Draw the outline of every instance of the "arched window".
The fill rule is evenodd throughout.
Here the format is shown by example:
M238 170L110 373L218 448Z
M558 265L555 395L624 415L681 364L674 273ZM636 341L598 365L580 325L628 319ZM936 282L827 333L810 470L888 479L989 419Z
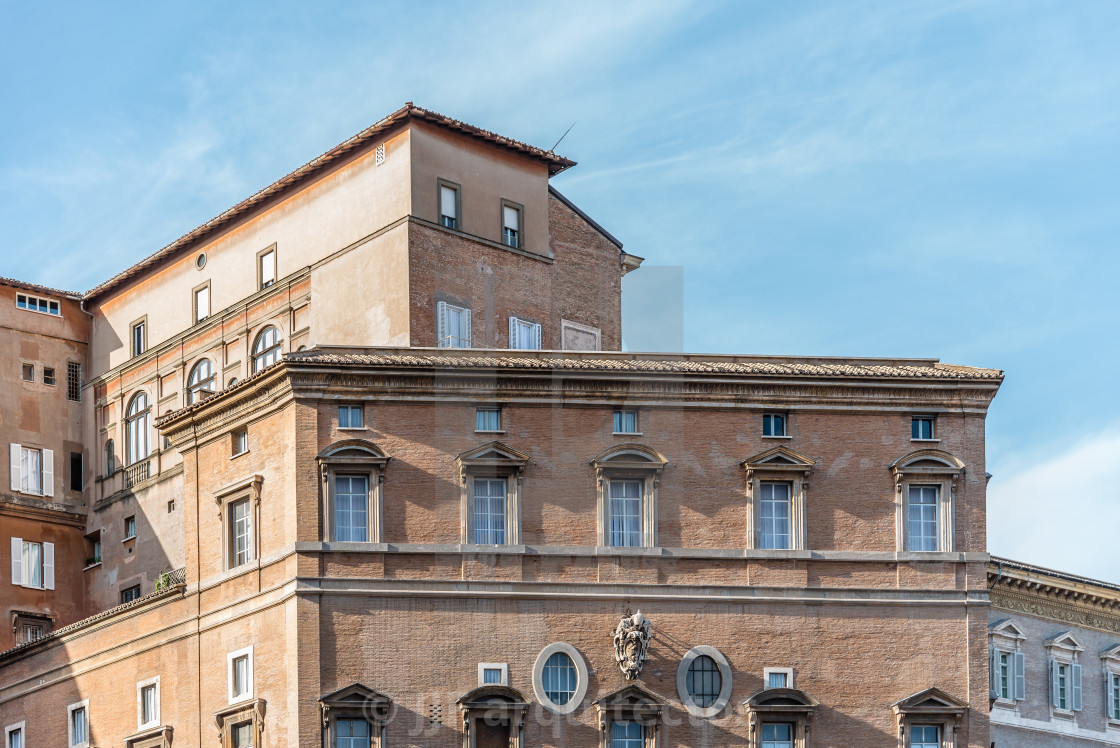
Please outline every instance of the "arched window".
M259 333L253 346L252 361L252 370L254 374L279 360L281 349L279 331L273 326L268 326Z
M127 460L130 465L148 457L150 453L150 436L151 414L147 393L142 391L136 394L131 401L127 411L126 424Z
M187 406L200 401L204 397L204 393L213 393L216 389L216 379L211 361L205 358L196 363L189 376L187 390Z

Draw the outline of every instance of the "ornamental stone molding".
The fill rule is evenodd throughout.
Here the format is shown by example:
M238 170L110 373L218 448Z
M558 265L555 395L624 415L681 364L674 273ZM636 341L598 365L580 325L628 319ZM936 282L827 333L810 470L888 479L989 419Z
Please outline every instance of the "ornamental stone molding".
M636 680L643 668L651 638L651 622L639 611L633 615L622 618L614 630L612 635L616 660L626 680Z
M1120 615L1112 615L1105 613L1087 611L1074 605L1055 601L1041 600L1034 596L993 590L990 598L992 608L1070 623L1079 626L1120 634Z

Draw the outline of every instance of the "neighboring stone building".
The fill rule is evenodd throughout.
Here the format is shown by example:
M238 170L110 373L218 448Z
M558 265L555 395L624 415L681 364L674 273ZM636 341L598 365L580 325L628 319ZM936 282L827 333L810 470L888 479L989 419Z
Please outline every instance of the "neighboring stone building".
M628 354L621 347L621 278L641 261L547 183L571 161L410 105L83 296L67 298L66 319L88 325L80 430L91 468L69 535L101 552L88 568L76 557L66 572L82 614L60 615L53 632L0 653L0 725L9 748L44 745L149 746L599 746L603 748L872 746L987 747L985 418L1002 373L926 360ZM60 604L40 587L37 606ZM39 500L15 490L10 504Z
M988 568L991 604L989 630L991 690L991 741L995 748L1024 748L1057 746L1083 748L1120 745L1120 586L1000 558L993 557Z

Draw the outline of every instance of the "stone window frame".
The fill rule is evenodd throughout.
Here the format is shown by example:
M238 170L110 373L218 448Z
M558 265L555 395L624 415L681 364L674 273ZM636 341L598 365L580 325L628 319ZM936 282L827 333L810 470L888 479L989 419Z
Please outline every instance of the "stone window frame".
M19 731L21 742L21 748L26 747L26 720L4 726L4 741L3 748L9 748L11 745L11 734Z
M505 542L502 546L521 546L523 477L530 455L499 441L492 441L466 451L457 456L455 462L459 476L460 490L461 533L460 542L464 545L475 545L473 533L473 478L505 478L507 482Z
M525 210L524 205L505 198L500 198L499 223L499 243L510 248L524 250L526 242L525 219ZM506 241L505 231L506 227L505 222L505 210L508 208L513 210L517 213L516 243L512 244Z
M1027 638L1024 631L1008 617L989 624L989 702L993 708L997 707L1018 711L1020 702L1025 700L1025 653L1021 647ZM1000 689L999 657L1002 653L1009 656L1009 697L1002 697Z
M162 712L161 701L161 679L159 675L137 682L136 687L137 709L137 731L141 732L153 729L161 725ZM151 720L144 722L144 716L143 693L146 687L155 686L155 714Z
M184 405L188 406L199 403L214 395L218 389L218 381L217 370L214 360L207 355L201 355L184 369L187 375L186 382L183 387L184 397ZM209 377L195 379L195 375L205 363L209 364Z
M214 713L213 717L222 748L233 748L233 729L247 722L251 724L253 735L253 746L263 746L262 736L265 726L264 722L266 705L265 699L255 698L223 708Z
M362 719L370 725L370 748L384 748L387 740L387 725L391 717L394 705L391 697L359 683L355 683L320 697L321 729L325 740L325 744L332 747L336 745L337 720L342 719Z
M782 674L786 675L786 688L796 688L794 681L794 669L790 667L764 667L763 674L763 682L764 688L769 690L769 679L771 674Z
M1046 639L1044 646L1047 652L1048 698L1049 711L1051 718L1057 717L1072 720L1076 720L1076 713L1083 710L1083 668L1078 656L1085 650L1084 646L1071 631L1062 631ZM1058 673L1058 667L1062 665L1069 666L1067 709L1057 706L1058 695L1056 690Z
M211 281L207 280L191 289L191 300L192 314L190 327L201 324L207 320L212 316L212 296ZM205 297L206 307L205 314L200 317L203 311L200 309L199 300L199 293L204 290L206 292Z
M227 689L228 704L232 705L253 699L255 692L255 674L254 645L246 647L227 653L226 657ZM245 694L238 696L234 693L234 662L242 657L248 657L247 673L248 679L247 690Z
M676 675L676 686L679 699L687 711L694 716L706 719L716 717L728 704L731 696L733 675L729 661L717 648L707 645L698 645L689 650L680 661ZM721 688L716 700L708 707L700 707L695 704L687 688L687 677L691 664L701 656L707 656L715 662L721 677Z
M935 687L931 687L900 700L891 705L898 731L898 748L907 748L910 726L915 725L938 725L941 729L941 748L958 748L957 731L969 707L967 703Z
M260 513L263 475L255 474L216 490L212 496L219 509L219 519L221 523L222 543L222 575L229 576L239 574L249 569L259 567L261 551L260 544ZM232 565L232 528L230 522L230 505L241 500L248 500L250 508L250 557L243 563L236 566Z
M509 686L509 678L508 663L484 662L477 663L478 686L491 685L500 685ZM488 684L484 682L485 672L488 670L500 670L500 679L498 684Z
M793 726L793 748L809 748L811 723L820 705L816 700L802 691L792 688L781 688L777 689L764 689L747 699L742 705L748 724L748 748L760 748L762 741L762 725L772 723L789 724Z
M896 506L896 547L898 552L922 554L954 552L956 546L955 517L956 490L966 471L966 466L961 460L947 452L936 449L921 449L910 452L896 460L889 467L895 480ZM934 551L912 551L909 546L909 493L911 486L934 486L938 488L938 548Z
M667 705L666 701L636 682L604 696L594 702L596 713L596 720L599 730L599 748L611 748L613 723L617 721L636 722L642 725L643 748L660 748L660 740L663 721L663 713Z
M362 439L348 439L335 442L321 450L316 457L320 472L322 525L320 534L323 542L361 542L359 541L335 541L335 476L341 474L368 475L367 534L367 543L384 543L383 516L385 470L391 457L374 442Z
M462 199L462 185L445 178L437 177L436 202L437 223L443 228L455 231L463 232ZM455 196L455 216L451 219L455 222L455 226L447 226L443 220L443 214L442 191L445 187L453 191Z
M669 463L665 457L648 446L634 443L614 445L600 453L591 462L595 470L597 493L597 544L604 548L615 548L610 543L610 515L608 482L612 480L639 480L643 482L642 499L642 540L640 548L652 548L658 546L658 492L662 473Z
M125 748L171 748L173 728L165 725L141 731L124 739Z
M68 740L67 745L71 748L88 748L90 745L90 720L89 699L86 699L67 706L67 730ZM80 709L84 710L85 716L85 740L79 743L74 743L73 726L73 713Z
M473 689L458 699L457 704L462 722L463 737L462 748L476 748L476 731L472 729L478 720L497 721L509 721L510 729L509 748L524 748L525 744L523 735L525 715L529 706L527 699L518 691L508 686L490 684Z
M257 252L255 261L256 265L257 287L257 291L262 291L276 284L279 279L278 254L277 243L274 242L267 247ZM272 263L273 279L265 283L263 269L264 271L263 261L266 256L271 253L272 255Z
M745 548L753 550L758 549L758 545L761 493L761 483L786 483L790 485L790 540L788 549L767 549L778 551L804 551L808 549L807 534L807 492L810 486L808 478L816 464L812 459L780 444L744 460L740 464L746 473L746 529Z
M1114 683L1113 678L1120 679L1120 642L1104 650L1101 654L1102 670L1105 678L1106 712L1107 725L1111 728L1120 728L1120 711L1113 711L1115 695L1113 690L1120 691L1120 682Z
M130 358L135 358L145 354L149 350L148 337L148 318L146 314L129 323L129 342ZM140 350L137 349L137 339L136 330L140 326Z
M284 336L280 324L275 319L263 323L246 339L250 342L248 376L258 373L280 361L284 354ZM270 329L276 331L276 340L272 345L257 346L266 342L265 336ZM274 360L270 362L264 361L271 356L275 356Z
M567 642L554 642L543 648L535 660L532 677L533 690L539 702L543 707L554 714L565 715L575 712L582 704L586 696L589 684L589 673L586 662L578 650ZM576 671L577 680L575 690L570 700L565 704L561 705L554 702L547 696L543 681L544 666L555 653L565 653L572 661Z
M45 613L34 611L25 611L16 609L11 611L14 640L16 644L28 643L20 635L20 631L24 625L40 625L44 629L39 639L47 637L54 629L54 616Z

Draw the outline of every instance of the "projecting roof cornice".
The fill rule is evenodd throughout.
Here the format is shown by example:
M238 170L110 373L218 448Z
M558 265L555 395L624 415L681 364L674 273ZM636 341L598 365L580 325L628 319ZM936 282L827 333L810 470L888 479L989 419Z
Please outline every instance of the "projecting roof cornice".
M987 572L991 603L994 609L1010 611L1112 632L1120 633L1120 586L1009 560L993 557L989 563Z

